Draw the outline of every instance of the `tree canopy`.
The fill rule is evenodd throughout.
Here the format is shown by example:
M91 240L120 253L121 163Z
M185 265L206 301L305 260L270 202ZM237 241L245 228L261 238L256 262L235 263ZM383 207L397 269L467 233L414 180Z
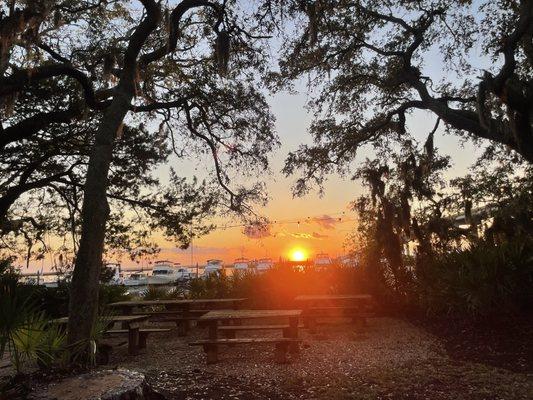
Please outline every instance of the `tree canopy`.
M336 170L343 172L362 145L404 139L410 134L409 119L416 112L429 112L444 124L447 131L476 140L487 139L490 144L500 144L516 152L529 162L533 161L532 103L533 31L533 2L528 0L474 1L444 1L440 0L330 1L292 2L296 32L289 35L280 64L278 82L283 85L306 75L316 95L310 104L316 116L311 128L315 143L311 146L303 146L288 156L285 171L288 175L301 168L303 175L295 187L297 193L304 193L312 183L321 184L324 174Z
M123 233L125 229L106 229L111 211L109 198L143 210L155 225L187 245L191 234L190 223L213 213L219 205L238 213L251 213L250 201L263 201L262 185L258 183L249 186L235 185L231 177L237 171L246 177L268 171L267 154L279 144L273 130L273 117L259 88L261 75L265 72L264 32L263 23L233 2L222 3L199 0L184 0L175 4L144 0L136 2L116 0L13 1L1 7L0 98L2 102L1 145L9 156L3 161L7 172L20 157L25 163L2 184L2 224L7 232L19 227L8 214L21 196L32 196L35 190L46 188L46 195L57 194L69 207L78 204L79 236L70 298L69 343L88 341L97 310L98 282L106 233ZM196 157L211 163L203 173L212 183L189 185L176 170L171 173L168 188L162 191L152 175L154 168L171 156L175 158ZM124 208L118 209L119 220L126 215ZM38 221L30 217L31 226L37 227Z
M251 70L264 68L263 39L254 37L243 28L253 31L259 28L239 19L245 17L214 3L184 2L178 8L166 5L159 10L159 24L144 44L139 65L132 77L133 100L128 107L130 114L119 127L107 192L112 208L107 244L136 251L145 232L140 232L133 242L120 232L134 232L132 225L161 229L184 245L188 243L191 235L200 235L211 227L205 219L224 207L243 212L247 202L264 201L260 183L248 188L229 181L236 171L251 176L268 168L267 153L278 145L272 127L273 119L263 96L258 89L258 78ZM2 122L0 134L2 183L0 187L0 217L5 244L12 248L12 238L25 236L27 240L38 242L44 232L61 234L70 231L75 252L80 233L80 217L87 164L95 141L95 131L109 106L124 68L129 68L124 58L133 27L141 21L146 11L129 1L56 1L14 2L2 8L1 85ZM161 174L153 175L162 164L195 158L211 165L200 172L200 180L196 181L175 170L162 179ZM228 49L219 48L229 39ZM195 230L190 230L193 219Z

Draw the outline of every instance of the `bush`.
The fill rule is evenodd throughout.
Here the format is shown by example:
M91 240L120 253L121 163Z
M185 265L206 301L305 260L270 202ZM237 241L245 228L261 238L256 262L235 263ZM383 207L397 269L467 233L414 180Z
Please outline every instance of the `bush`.
M59 360L65 336L60 330L50 327L49 318L44 310L40 308L39 297L32 295L39 292L22 285L18 285L18 279L12 275L12 268L6 268L4 263L0 276L0 360L7 350L17 373L21 372L24 365L28 363L36 363L41 367L47 367Z
M141 294L142 299L145 300L156 300L165 298L167 294L167 289L161 287L153 286L148 286Z
M100 310L103 310L108 304L116 302L130 300L132 295L129 295L128 290L125 286L119 285L114 285L100 284L99 291L99 302Z
M511 313L528 310L533 304L533 244L527 240L516 240L511 242L505 242L498 245L485 241L480 241L463 250L458 250L438 255L421 264L417 272L417 285L419 302L428 313L436 314L443 313L453 313L466 314L474 316L496 313Z
M217 298L244 297L249 299L252 307L265 308L284 308L292 306L294 297L305 294L332 294L355 293L366 293L366 284L363 271L359 269L337 266L333 266L323 269L307 268L299 271L287 266L279 266L263 273L245 272L236 272L232 276L216 275L191 280L189 286L189 296L193 298Z

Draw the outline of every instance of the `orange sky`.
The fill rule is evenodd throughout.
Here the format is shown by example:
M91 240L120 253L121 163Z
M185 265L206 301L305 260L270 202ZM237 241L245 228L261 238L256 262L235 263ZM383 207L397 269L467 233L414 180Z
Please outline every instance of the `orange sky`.
M216 258L221 259L230 264L237 258L243 256L250 259L268 257L277 260L281 257L288 258L291 250L297 247L305 250L311 259L317 253L328 253L332 258L346 253L346 238L356 227L356 214L348 208L349 203L365 191L360 183L347 177L333 176L326 182L322 198L315 191L302 198L293 198L290 188L297 177L284 177L280 172L289 151L294 150L302 143L310 143L310 138L307 132L311 117L304 108L307 97L303 94L296 95L280 94L269 98L273 113L276 117L276 129L282 145L271 157L272 175L266 178L267 189L271 200L266 207L255 211L277 223L272 224L268 237L250 238L243 233L243 227L223 228L228 225L236 225L236 221L217 220L218 229L208 235L194 241L192 259L190 250L181 250L160 236L155 237L162 250L156 257L139 261L138 265L149 266L149 262L159 259L167 259L187 265L204 264L209 259ZM484 149L467 144L462 147L456 137L442 134L442 126L435 138L435 145L447 154L453 154L454 165L448 174L450 177L465 174L467 167ZM434 124L434 116L420 112L409 121L417 139L422 142ZM186 175L191 175L202 168L202 163L210 162L202 159L198 165L170 165ZM32 263L30 271L47 270L51 264L50 256L45 260ZM134 267L136 263L123 256L122 260L107 259L107 261L120 261L124 267ZM364 148L357 158L356 163L374 155ZM163 180L169 166L165 166L160 172Z
M243 232L243 227L220 228L208 235L195 241L193 249L183 250L176 249L172 244L162 240L160 243L162 250L157 259L167 259L189 265L198 263L203 265L209 258L219 258L228 263L241 256L252 259L257 258L269 257L275 260L281 258L290 258L292 250L297 248L303 250L311 259L317 253L325 252L332 256L338 256L345 253L344 245L346 236L355 226L355 215L349 211L344 214L312 216L301 218L299 225L296 219L283 219L283 222L278 222L271 224L269 231L259 237L250 237Z

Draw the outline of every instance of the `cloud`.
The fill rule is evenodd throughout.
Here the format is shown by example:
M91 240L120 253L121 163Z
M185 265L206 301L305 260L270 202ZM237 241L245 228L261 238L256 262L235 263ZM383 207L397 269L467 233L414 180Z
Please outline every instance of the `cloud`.
M320 240L328 237L328 235L324 235L318 232L306 233L308 232L293 232L289 233L285 233L278 235L281 236L286 236L288 235L295 238L302 239L306 239L311 240L315 239Z
M326 238L330 236L329 235L325 235L317 232L313 232L313 238L318 239Z
M307 239L312 239L313 237L313 235L309 233L303 233L297 232L299 233L291 233L291 236L296 238Z
M334 229L336 224L340 222L340 218L335 218L328 215L321 215L323 216L313 217L311 220L316 223L320 226L325 229Z

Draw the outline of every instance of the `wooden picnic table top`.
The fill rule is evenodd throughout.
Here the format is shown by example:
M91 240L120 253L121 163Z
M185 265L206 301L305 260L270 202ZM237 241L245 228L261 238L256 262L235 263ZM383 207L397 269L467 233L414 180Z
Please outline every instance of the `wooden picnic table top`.
M297 317L302 314L302 310L214 310L210 311L199 318L199 320L209 320L232 319L253 319L258 318L281 317Z
M142 322L147 320L151 317L148 315L119 315L115 316L111 315L109 316L102 317L104 320L112 322L124 322L128 323L137 322ZM68 323L68 317L58 318L51 321L51 323L64 324Z
M238 302L242 302L246 300L246 298L230 298L226 299L185 299L153 300L142 300L122 301L109 304L109 306L116 307L131 307L142 306L165 305L186 305L209 304L221 304Z
M295 297L295 301L302 301L300 302L309 301L332 300L371 300L373 296L366 294L355 294L349 295L351 294L337 295L329 295L302 295Z

